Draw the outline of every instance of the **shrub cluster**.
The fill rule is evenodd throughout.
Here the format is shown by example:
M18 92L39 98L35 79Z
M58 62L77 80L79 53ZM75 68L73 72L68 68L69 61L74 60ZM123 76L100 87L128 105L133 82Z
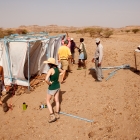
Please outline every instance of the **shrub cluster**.
M124 31L128 33L129 32L133 32L135 34L139 32L140 30L140 29L135 28L135 29L130 30L126 30Z
M136 34L136 33L140 31L140 29L132 29L132 32Z
M27 34L29 32L25 29L15 29L17 30L8 29L4 30L3 28L0 28L0 38L4 38L4 36L8 36L12 34Z
M85 29L81 30L72 31L73 34L74 32L78 34L79 33L84 35L85 33L89 33L90 37L102 37L109 38L112 34L113 36L113 30L109 29L97 28L83 28Z

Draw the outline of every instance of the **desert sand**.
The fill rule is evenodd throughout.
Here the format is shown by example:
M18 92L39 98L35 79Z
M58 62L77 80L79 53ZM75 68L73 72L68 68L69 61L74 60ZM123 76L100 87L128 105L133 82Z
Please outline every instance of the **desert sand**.
M73 115L93 121L94 122L90 122L76 118L60 114L60 119L52 123L48 123L49 112L47 108L40 110L39 105L46 103L46 97L47 85L44 81L45 75L44 73L39 80L34 78L34 83L40 81L33 91L27 93L27 92L18 96L15 95L7 100L7 104L12 104L12 107L5 113L0 106L0 140L78 140L140 140L140 71L135 72L135 66L134 51L140 44L140 34L126 33L115 34L108 38L101 38L101 42L104 47L104 55L102 65L102 67L109 67L120 66L124 64L130 65L130 69L121 69L116 72L116 74L106 81L106 79L114 69L103 70L104 78L102 82L95 82L96 76L94 70L94 63L91 62L96 48L95 39L88 36L89 35L73 34L72 33L68 36L73 37L78 47L79 43L79 37L84 37L88 56L87 69L77 70L77 63L72 66L72 73L69 73L65 83L61 85L60 99L61 107L61 111ZM140 70L140 53L137 53L137 69ZM23 111L22 106L24 101L27 105L27 109ZM75 60L78 61L78 53L77 49L75 53L76 57ZM55 106L52 99L53 106L55 110ZM5 99L7 95L2 97Z

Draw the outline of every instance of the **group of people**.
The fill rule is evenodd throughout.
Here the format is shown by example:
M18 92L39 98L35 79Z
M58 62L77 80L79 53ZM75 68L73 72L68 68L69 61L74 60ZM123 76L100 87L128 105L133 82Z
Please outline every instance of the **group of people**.
M87 55L86 46L84 42L84 38L80 38L80 45L81 46L77 47L76 44L72 38L67 37L66 41L62 39L62 46L59 48L58 53L58 61L61 65L61 67L58 67L54 58L49 58L48 60L44 61L50 68L48 72L47 73L45 80L48 85L47 96L46 100L48 109L49 109L50 114L49 123L53 122L60 118L59 116L60 106L59 98L60 86L59 77L60 73L62 74L62 78L61 83L62 85L65 81L66 77L66 72L68 71L68 67L70 70L70 64L75 63L75 48L77 48L78 49L79 53L79 57L78 66L77 70L81 70L83 66L83 69L86 69L87 57ZM99 82L101 82L103 78L102 70L101 66L103 55L103 47L101 43L99 38L96 38L95 41L97 46L96 49L95 54L92 60L95 64L95 69L97 77L96 81ZM2 95L2 89L4 85L4 71L2 66L0 66L0 105L2 105L3 104L1 99ZM54 100L56 104L56 111L54 112L50 102L53 96L54 96Z
M73 50L76 48L78 49L79 53L78 69L76 70L81 70L83 66L83 69L86 69L87 57L87 55L86 46L84 42L84 38L80 38L80 45L78 48L76 45L72 37L69 41L69 39L65 40L62 40L63 42L61 47L59 48L58 53L58 62L60 62L62 67L58 67L54 58L50 58L46 61L43 62L48 64L50 68L48 72L47 73L45 80L48 85L47 96L47 100L46 98L48 108L50 113L49 123L53 122L60 118L59 115L60 108L59 97L60 85L59 78L59 74L62 73L62 79L61 83L63 83L65 82L66 74L68 67L70 63L75 63L74 56L75 51ZM101 65L103 56L103 47L101 43L99 38L96 38L95 41L97 46L96 49L95 54L92 60L95 64L95 68L97 79L94 81L101 82L104 77L103 77ZM54 112L50 102L53 96L54 96L54 100L56 104L56 111Z

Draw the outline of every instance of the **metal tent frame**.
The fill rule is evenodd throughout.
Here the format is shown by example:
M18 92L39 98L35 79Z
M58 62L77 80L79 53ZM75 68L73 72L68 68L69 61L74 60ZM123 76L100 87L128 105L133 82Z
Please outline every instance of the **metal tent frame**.
M10 73L10 77L6 77L10 79L11 83L15 80L17 80L13 77L12 72L10 67L11 65L10 58L8 54L9 54L8 52L8 48L7 44L10 42L27 42L28 46L27 44L28 62L28 90L30 90L30 68L29 70L30 62L30 43L38 41L40 41L48 39L55 38L63 36L67 35L66 34L62 34L55 36L46 36L49 34L47 33L42 32L38 34L32 33L23 35L13 34L9 36L5 36L4 39L0 39L3 41L4 41L4 46L6 51L6 55L8 64L8 69ZM20 78L19 80L21 80Z

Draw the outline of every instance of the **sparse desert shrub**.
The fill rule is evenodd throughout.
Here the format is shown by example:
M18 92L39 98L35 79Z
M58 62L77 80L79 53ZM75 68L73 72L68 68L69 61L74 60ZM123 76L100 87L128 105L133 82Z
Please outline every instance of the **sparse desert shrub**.
M8 29L4 31L6 33L4 34L8 36L15 33L15 31L10 29Z
M50 30L49 33L53 33L54 32Z
M83 35L85 35L85 31L83 30L79 30L79 33Z
M132 29L132 32L136 34L139 30L140 29Z
M106 29L107 30L104 30L103 35L105 38L109 38L112 34L113 36L113 31L108 29Z
M22 32L22 34L27 34L29 32L25 29L23 29Z
M56 31L53 32L58 33L60 32L56 30Z
M129 30L125 30L126 33L127 31L127 33L131 31Z
M64 29L63 31L62 29L61 33L65 33Z
M100 36L102 31L104 30L101 28L97 28L96 31L97 35Z
M76 33L76 31L74 30L72 31L69 32L71 33Z
M76 34L82 34L82 30L78 30L77 29Z
M100 33L104 30L101 28L87 28L83 29L84 34L85 33L89 33L90 35L90 37L99 36L102 34Z
M1 27L0 29L0 38L3 38L4 36L4 31Z
M91 28L87 28L83 29L83 32L88 33L93 29Z
M92 29L89 31L90 37L94 37L95 36L97 32L96 33L96 29Z
M16 33L21 34L27 34L29 32L25 29L18 29L17 28Z

